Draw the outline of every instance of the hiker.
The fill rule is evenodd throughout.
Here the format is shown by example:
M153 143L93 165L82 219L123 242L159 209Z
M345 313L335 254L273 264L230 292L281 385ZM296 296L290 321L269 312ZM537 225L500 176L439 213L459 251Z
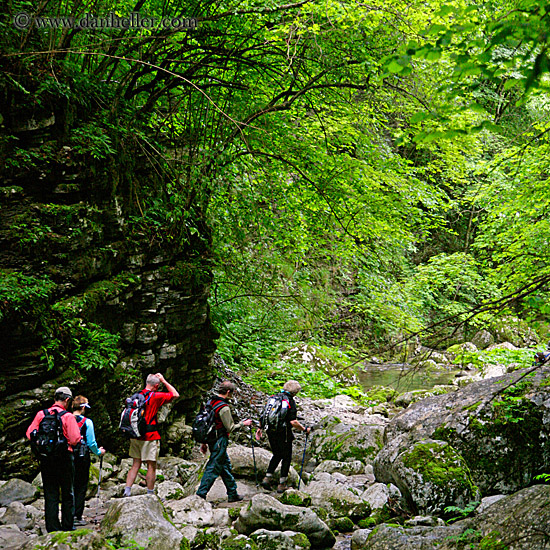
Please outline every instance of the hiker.
M46 528L47 532L60 531L71 531L75 529L73 525L74 509L74 495L73 491L74 475L73 449L81 441L81 434L75 417L67 411L73 392L67 387L59 387L54 393L54 403L50 408L39 411L26 432L27 438L33 443L40 439L42 431L46 430L46 426L53 426L56 440L50 450L42 449L43 453L39 457L45 504L45 516ZM59 520L59 501L61 491L61 524ZM59 421L62 429L58 429Z
M243 500L237 491L237 484L232 474L231 463L227 451L229 434L243 426L249 426L253 423L251 419L247 419L239 423L235 424L233 420L229 405L229 401L233 396L236 390L236 385L229 380L225 380L220 385L218 391L210 397L209 402L213 408L215 413L214 427L215 427L211 441L201 444L201 452L205 455L208 448L211 454L208 461L199 487L196 494L204 499L219 475L227 489L228 502L237 502Z
M263 434L266 429L268 438L273 455L267 469L266 475L262 481L261 486L270 491L273 484L273 475L280 462L281 464L280 482L277 488L277 493L283 493L287 488L287 480L292 458L292 449L294 436L291 428L296 428L309 434L312 428L303 426L297 419L297 409L294 398L301 389L300 384L294 380L290 380L285 383L281 392L282 399L288 401L284 409L285 411L283 421L274 429L262 422L256 433L256 438L259 442Z
M136 478L143 461L147 463L146 483L147 489L147 494L153 494L156 477L156 470L160 447L160 435L156 428L158 411L162 405L180 396L177 390L169 384L161 373L156 374L149 374L146 380L146 387L140 392L147 396L148 401L145 410L145 417L147 428L146 434L139 439L130 439L130 446L129 455L133 460L133 464L127 475L126 484L124 491L124 496L129 497L131 493L131 488ZM158 392L161 382L167 388L167 392Z
M72 404L72 410L77 422L82 438L81 442L75 450L74 455L75 474L74 481L74 495L75 501L74 526L82 526L88 523L82 519L84 508L85 499L88 487L90 464L90 451L98 456L102 456L107 451L102 447L98 447L95 437L94 426L92 420L83 416L87 409L91 408L86 397L79 395L74 398Z

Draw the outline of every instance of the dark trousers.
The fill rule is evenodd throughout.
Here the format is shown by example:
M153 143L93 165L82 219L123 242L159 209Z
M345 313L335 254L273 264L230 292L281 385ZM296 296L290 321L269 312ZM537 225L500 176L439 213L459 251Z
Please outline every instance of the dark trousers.
M74 482L74 468L73 455L70 451L59 456L44 458L40 459L40 467L43 485L45 504L45 513L46 529L48 532L64 530L69 531L73 529L74 506L73 484ZM59 506L60 492L61 494L61 524L59 520Z
M285 478L288 476L292 457L292 439L288 438L286 432L287 431L271 433L268 430L267 435L273 455L267 469L267 473L272 474L274 473L280 462L282 461L280 477Z
M77 519L82 519L88 486L90 466L90 454L86 453L84 457L75 456L74 459L75 472L74 479L74 488L75 508L74 517Z
M210 453L211 453L203 474L199 488L196 494L205 497L219 475L221 477L227 491L228 498L233 498L237 496L237 485L232 473L231 463L227 453L228 437L219 437L214 444L209 444Z

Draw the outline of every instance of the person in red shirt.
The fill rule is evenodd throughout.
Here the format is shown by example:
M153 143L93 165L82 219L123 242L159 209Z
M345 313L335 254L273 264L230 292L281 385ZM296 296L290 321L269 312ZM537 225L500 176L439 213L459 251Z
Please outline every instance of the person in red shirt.
M132 487L142 463L147 462L146 484L148 494L153 494L156 477L156 470L160 447L160 433L154 428L157 424L157 414L160 406L180 396L177 390L165 380L162 374L148 374L145 389L141 391L149 398L145 407L145 418L147 426L147 433L139 439L131 439L129 454L133 460L133 464L127 475L126 484L124 491L124 496L130 496ZM165 385L168 392L158 392L161 383Z
M62 414L61 419L64 437L67 442L67 448L50 457L40 457L40 465L45 501L45 514L46 528L47 532L58 531L69 531L74 530L73 522L74 510L74 494L73 490L74 474L73 448L81 441L81 435L77 422L73 414L66 411L72 398L72 391L67 387L61 387L56 390L54 397L54 404L48 409L50 413L56 412ZM45 415L43 409L37 413L25 435L30 441L32 432L39 429L39 425ZM61 523L59 519L59 497L61 491Z

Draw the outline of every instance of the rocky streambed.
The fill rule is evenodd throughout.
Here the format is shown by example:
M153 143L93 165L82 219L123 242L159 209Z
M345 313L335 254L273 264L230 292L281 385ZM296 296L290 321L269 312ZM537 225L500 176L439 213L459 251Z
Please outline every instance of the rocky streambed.
M377 407L359 407L347 396L317 401L297 399L301 417L316 428L307 443L303 478L299 490L292 488L282 495L268 492L255 484L264 474L271 455L267 449L256 446L253 456L248 432L241 433L228 451L244 502L227 504L224 487L218 479L205 502L194 495L206 459L196 451L191 458L165 457L159 460L156 496L147 496L145 488L135 484L131 498L121 498L129 460L107 455L103 465L101 490L97 495L97 464L93 467L85 518L89 527L70 533L45 534L39 477L30 483L15 479L3 482L0 488L0 549L70 548L231 549L307 549L312 548L363 549L461 549L536 550L550 547L550 486L536 477L550 471L550 366L535 369L520 369L508 374L449 388L447 393L404 399L401 407L389 402ZM291 469L291 484L296 486L306 440L300 434L295 445L295 469ZM235 409L251 415L257 400L246 387Z

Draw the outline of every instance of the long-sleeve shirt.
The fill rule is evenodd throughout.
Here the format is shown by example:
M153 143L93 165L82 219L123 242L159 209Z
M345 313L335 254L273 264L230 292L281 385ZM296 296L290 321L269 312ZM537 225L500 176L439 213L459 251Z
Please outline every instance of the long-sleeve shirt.
M96 441L94 428L93 421L87 417L84 422L85 429L86 443L91 452L98 456L101 456L101 451L100 451ZM83 417L80 415L75 415L77 422L80 423Z
M70 413L62 415L61 419L64 435L68 443L68 449L72 452L74 447L80 442L81 438L80 431L75 416ZM44 411L40 410L36 415L26 432L26 436L29 440L32 432L38 429L40 423L44 417ZM66 410L56 403L48 409L50 413L56 411L60 413Z
M242 422L234 423L232 415L229 406L224 406L219 410L219 415L224 427L228 433L232 433L233 431L242 427Z

